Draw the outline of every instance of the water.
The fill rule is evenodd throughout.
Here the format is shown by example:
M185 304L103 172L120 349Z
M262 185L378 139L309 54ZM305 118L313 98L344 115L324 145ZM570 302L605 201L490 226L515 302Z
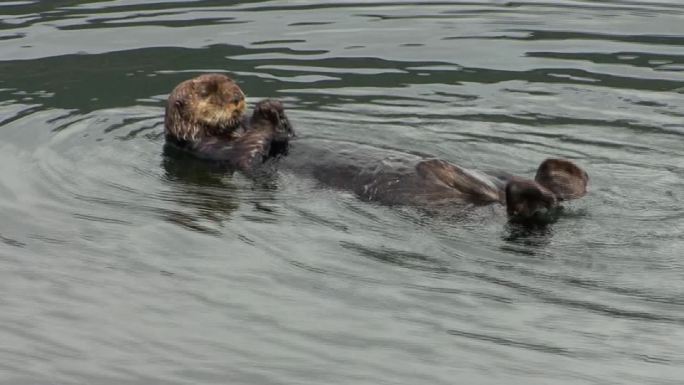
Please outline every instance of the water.
M0 384L681 384L684 379L684 77L684 6L675 1L382 2L253 2L120 0L114 1L11 1L0 6ZM162 154L162 118L164 98L179 81L207 71L223 71L238 79L250 103L267 96L283 99L300 137L360 143L434 155L473 169L502 169L529 177L544 158L557 155L575 160L590 174L590 194L569 206L553 226L531 232L509 225L500 206L471 211L455 218L361 202L346 191L332 191L296 173L284 172L267 185L238 174L228 176L200 162Z

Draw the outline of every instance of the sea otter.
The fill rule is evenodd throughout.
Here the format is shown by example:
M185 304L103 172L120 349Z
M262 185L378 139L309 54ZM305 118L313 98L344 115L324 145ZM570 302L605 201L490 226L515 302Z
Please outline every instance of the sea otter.
M169 96L167 102L164 125L167 142L192 152L199 157L221 161L242 170L248 170L264 159L286 151L288 141L295 134L280 101L267 99L257 103L250 119L245 119L244 114L246 106L244 94L238 85L228 76L220 74L205 74L182 82L176 86Z
M440 208L461 204L487 205L495 203L504 205L509 216L518 219L529 219L534 218L556 207L564 200L575 199L585 195L588 181L587 173L571 161L563 159L547 159L541 163L533 180L501 173L491 174L466 169L446 161L358 144L331 142L323 140L308 139L295 142L289 156L279 160L282 167L298 172L305 172L324 184L334 188L352 191L361 199L391 205L405 205L426 208Z
M359 144L307 140L299 142L291 155L282 159L280 164L298 171L309 171L315 178L332 187L350 190L363 199L393 205L407 205L427 207L464 203L481 205L496 203L503 204L511 218L532 218L555 207L563 200L575 199L585 195L588 177L586 172L570 161L562 159L547 159L540 165L534 180L503 174L488 174L466 169L439 159L431 159L389 150L382 150ZM281 103L274 100L264 100L257 104L250 119L244 119L245 95L233 80L222 74L207 74L180 83L169 96L165 118L165 134L168 142L191 151L199 157L217 160L247 172L265 159L286 152L294 132Z

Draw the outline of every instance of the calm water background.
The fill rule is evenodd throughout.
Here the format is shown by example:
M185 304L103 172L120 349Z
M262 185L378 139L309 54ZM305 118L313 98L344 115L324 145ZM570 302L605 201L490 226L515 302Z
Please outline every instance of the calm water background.
M682 384L684 380L684 4L674 1L375 2L257 1L116 1L4 1L0 7L0 384ZM226 72L239 80L251 103L266 96L283 99L300 136L355 142L433 154L471 168L505 170L530 177L544 157L561 156L576 160L592 176L589 196L567 207L562 217L549 228L527 232L508 224L501 208L476 209L457 218L432 217L421 212L361 202L348 193L329 190L304 177L284 171L269 185L218 172L205 164L162 154L162 118L165 96L179 81L207 71Z

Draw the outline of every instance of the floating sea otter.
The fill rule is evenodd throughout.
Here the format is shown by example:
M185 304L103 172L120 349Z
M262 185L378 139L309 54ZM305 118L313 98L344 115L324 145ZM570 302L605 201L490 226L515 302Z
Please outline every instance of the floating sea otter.
M427 159L423 157L389 150L373 148L359 144L329 143L323 140L302 140L294 143L289 156L280 160L283 167L299 171L306 171L316 179L331 187L353 191L360 199L392 205L405 205L429 208L439 208L462 204L485 205L495 203L503 204L512 218L527 219L533 218L557 206L562 201L579 198L585 195L588 181L587 173L571 161L562 159L547 159L539 166L534 180L508 175L491 175L463 168L440 159Z
M297 172L311 172L315 178L333 187L354 191L361 199L390 204L436 207L461 203L483 204L500 203L505 205L510 216L516 218L531 218L558 205L562 201L585 196L588 179L587 173L570 161L561 159L548 159L540 165L534 180L507 175L489 175L465 169L442 160L432 159L355 144L350 147L343 143L306 140L299 142L289 156L282 159L281 165ZM169 96L165 118L166 140L182 148L192 150L197 156L226 162L231 166L248 172L264 159L285 151L294 133L280 102L273 100L265 100L257 104L249 121L243 117L245 106L244 94L232 79L220 74L207 74L180 83Z
M167 141L177 146L191 151L200 157L223 161L234 167L247 171L264 159L286 149L288 141L295 134L280 102L275 100L263 100L255 106L253 114L248 121L243 115L246 107L244 94L238 85L230 78L221 74L206 74L184 81L176 86L168 98L165 114L165 133Z

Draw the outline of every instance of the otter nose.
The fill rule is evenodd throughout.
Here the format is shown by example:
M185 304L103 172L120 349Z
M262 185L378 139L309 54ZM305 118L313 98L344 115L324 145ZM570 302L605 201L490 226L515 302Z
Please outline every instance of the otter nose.
M231 102L236 104L244 100L244 95L241 93L234 93L232 97Z

